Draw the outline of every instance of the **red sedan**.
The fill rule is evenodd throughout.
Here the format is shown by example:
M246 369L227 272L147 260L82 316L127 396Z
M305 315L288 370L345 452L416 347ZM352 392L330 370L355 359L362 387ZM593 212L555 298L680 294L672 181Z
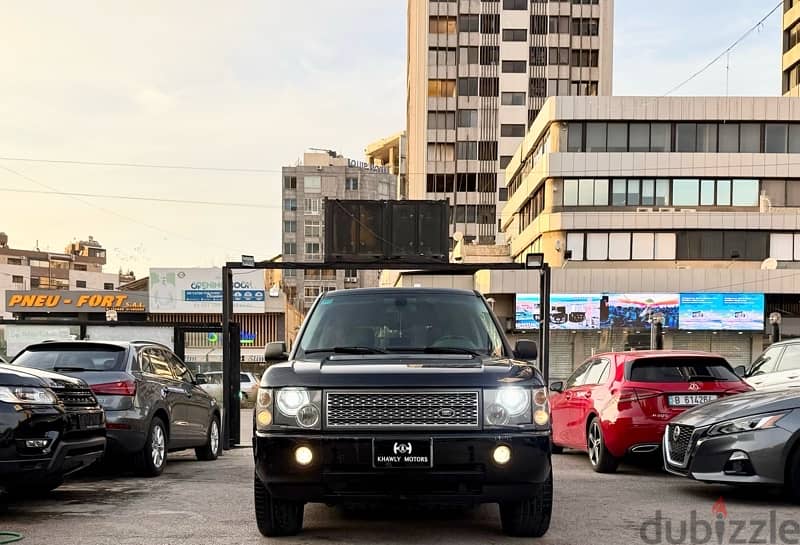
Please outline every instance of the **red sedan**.
M551 383L552 439L554 452L558 453L565 447L588 451L591 464L594 470L601 473L613 473L625 454L654 452L659 449L666 425L672 418L689 408L718 398L753 390L732 369L726 360L720 356L699 352L677 351L644 351L599 354L584 362L566 382Z

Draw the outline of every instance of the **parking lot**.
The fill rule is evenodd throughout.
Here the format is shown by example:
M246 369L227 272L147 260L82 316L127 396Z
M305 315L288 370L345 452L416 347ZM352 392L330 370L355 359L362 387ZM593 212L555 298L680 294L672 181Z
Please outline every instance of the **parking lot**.
M87 475L70 481L46 499L17 501L6 506L0 517L0 530L18 531L27 537L20 543L77 545L108 544L200 544L265 543L254 523L252 492L252 459L249 447L229 451L216 462L197 462L190 453L173 455L160 479L143 479L113 474ZM739 538L751 539L754 529L752 521L765 521L761 543L798 543L790 540L770 539L771 509L778 524L798 519L798 508L784 501L778 493L707 485L671 477L649 464L623 465L617 475L597 475L590 470L585 454L574 452L555 457L555 506L551 530L539 543L579 544L660 543L690 543L688 534L682 542L676 532L671 542L663 532L667 519L677 533L683 520L690 524L693 509L701 521L715 522L711 507L723 496L729 518L723 543L729 542L734 521L748 521ZM501 535L496 506L485 506L464 512L378 511L350 513L316 504L306 508L305 532L298 537L279 540L286 543L396 543L487 544L521 542ZM655 542L655 524L646 527L648 541L641 541L641 527L660 510L662 514L662 539ZM703 542L703 528L695 542L717 543L716 535Z

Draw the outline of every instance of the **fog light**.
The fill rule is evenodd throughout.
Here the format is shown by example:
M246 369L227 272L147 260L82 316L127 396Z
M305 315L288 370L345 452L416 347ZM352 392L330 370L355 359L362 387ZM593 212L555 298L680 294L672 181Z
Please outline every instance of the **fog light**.
M494 462L500 465L505 465L510 461L511 455L511 450L509 446L503 445L499 445L494 449L493 454L493 458Z
M755 471L748 454L742 451L734 451L724 466L723 472L728 475L741 476L750 476L755 475Z
M295 451L295 459L298 464L302 466L307 466L312 462L313 458L313 453L310 448L305 446L300 446Z
M549 421L549 413L545 410L539 409L534 412L534 421L536 425L542 426L546 425Z
M35 448L42 449L47 447L49 440L47 439L35 439L33 440L26 440L25 444L27 448Z
M272 422L272 413L268 410L261 410L257 415L257 422L259 427L268 427Z

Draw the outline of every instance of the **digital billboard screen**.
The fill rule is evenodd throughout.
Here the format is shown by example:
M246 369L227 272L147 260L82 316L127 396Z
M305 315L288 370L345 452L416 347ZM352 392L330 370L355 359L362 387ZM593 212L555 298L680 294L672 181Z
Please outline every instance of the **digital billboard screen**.
M678 329L680 295L676 294L662 294L607 294L607 310L603 310L603 319L602 328L634 328L649 329L650 325L649 320L651 313L662 313L664 317L663 328L668 329Z
M600 302L601 296L597 294L552 294L550 303L550 329L577 330L598 329L600 325ZM538 294L518 294L516 300L515 314L516 318L516 329L525 330L539 329L540 299Z
M679 327L683 330L721 330L758 331L764 329L765 302L764 295L759 293L683 293L680 297L680 306Z

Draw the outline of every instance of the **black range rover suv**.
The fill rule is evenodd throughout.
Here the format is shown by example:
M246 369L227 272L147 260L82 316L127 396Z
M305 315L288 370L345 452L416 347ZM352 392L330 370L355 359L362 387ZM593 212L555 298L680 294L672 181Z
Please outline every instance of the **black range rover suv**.
M483 296L470 291L392 288L327 292L318 298L301 328L291 354L283 354L283 345L269 345L267 359L285 361L271 366L263 376L254 415L255 509L259 530L266 536L294 535L302 529L305 502L335 504L392 501L465 504L498 503L504 532L514 536L542 536L549 527L552 505L549 401L540 372L529 362L536 358L536 344L521 340L513 350Z

